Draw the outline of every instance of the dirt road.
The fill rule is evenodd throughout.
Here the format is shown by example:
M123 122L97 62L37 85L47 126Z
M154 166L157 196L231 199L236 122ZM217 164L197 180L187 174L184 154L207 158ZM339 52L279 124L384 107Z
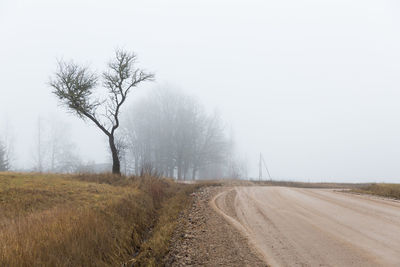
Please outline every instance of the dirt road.
M280 187L255 187L237 187L219 193L212 202L213 207L247 237L249 241L258 251L269 265L276 266L400 266L400 203L395 201L380 199L375 197L363 196L329 190L315 189L304 189Z

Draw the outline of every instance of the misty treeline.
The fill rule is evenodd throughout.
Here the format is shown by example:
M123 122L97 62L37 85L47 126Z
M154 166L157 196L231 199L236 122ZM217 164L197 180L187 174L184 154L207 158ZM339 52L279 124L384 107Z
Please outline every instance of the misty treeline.
M228 177L239 178L246 175L245 164L234 157L234 143L219 115L215 112L210 113L194 98L184 94L179 91L167 88L159 88L150 92L146 97L136 101L130 109L123 116L124 127L118 136L118 146L125 171L139 175L142 171L153 172L166 177L174 177L180 180L192 180L198 178L219 178Z
M9 154L6 146L3 141L0 140L0 172L3 171L7 171L10 169L10 165Z
M11 162L12 164L13 150L13 139L8 129L9 125L4 126L6 127L2 127L2 131L0 131L0 172L9 171L12 167Z
M224 123L217 112L207 112L203 105L193 97L168 87L160 87L150 91L144 96L135 100L122 114L120 131L116 137L116 144L122 164L122 173L140 175L145 172L184 180L214 178L241 178L246 176L247 168L244 160L238 159L231 131ZM74 141L74 136L69 125L60 118L51 115L38 117L34 125L30 147L26 150L31 161L31 167L23 169L38 172L72 173L109 171L111 163L96 164L92 161L84 161L80 154L79 148ZM8 137L0 138L0 171L8 171L11 167L11 153L12 143Z
M214 112L210 113L194 98L177 91L166 88L151 91L145 98L138 99L130 109L125 110L125 104L129 94L143 82L154 80L154 74L137 67L137 58L135 53L117 49L109 61L104 72L98 73L86 66L77 64L72 61L58 61L57 69L49 82L52 92L67 111L75 115L79 118L96 126L107 140L111 164L83 164L71 139L68 128L58 120L48 120L38 119L32 148L33 170L39 172L59 172L66 173L96 171L105 171L110 166L114 174L126 173L139 175L147 173L184 180L200 178L240 178L246 175L246 164L235 157L233 138L228 133L218 114ZM9 148L0 142L0 167L4 170L10 170ZM125 113L121 118L123 107ZM92 170L89 165L95 166Z
M53 93L67 110L83 120L91 122L107 137L112 161L112 173L121 174L121 159L125 159L125 172L130 171L133 163L133 172L137 174L145 172L155 172L164 176L175 177L179 180L200 177L224 177L227 172L235 170L234 176L238 176L239 168L235 165L226 162L232 162L230 154L231 147L223 129L221 121L216 114L209 115L204 112L203 107L192 98L165 90L160 93L151 95L133 108L127 118L128 125L123 134L120 130L122 108L131 92L143 83L149 81L154 81L154 74L137 66L137 55L133 52L117 49L101 74L86 66L78 64L73 61L59 61L57 69L49 83Z
M0 130L0 172L11 171L26 171L43 172L66 173L74 173L108 171L105 167L109 168L110 164L96 164L92 161L85 161L81 158L78 147L74 142L71 135L70 126L58 117L51 116L39 116L34 123L34 127L29 140L30 145L24 147L25 155L17 155L14 148L17 145L22 146L20 141L12 131L13 127L9 124L3 125ZM23 156L25 163L21 166L21 159L17 156Z
M83 160L80 154L79 148L76 144L72 134L70 125L58 117L50 115L46 116L39 116L34 123L34 128L31 133L31 137L29 141L31 145L23 148L26 153L23 157L26 162L21 166L15 162L21 161L14 152L14 146L20 144L13 134L8 131L9 125L2 128L5 133L0 133L0 171L23 171L62 173L79 173L102 172L108 172L110 167L109 163L97 164L93 161L87 161Z
M71 133L67 124L63 122L58 118L54 117L46 117L48 118L39 117L36 123L31 150L31 156L33 164L32 170L38 172L76 173L84 170L84 164L80 157L76 146L70 137Z

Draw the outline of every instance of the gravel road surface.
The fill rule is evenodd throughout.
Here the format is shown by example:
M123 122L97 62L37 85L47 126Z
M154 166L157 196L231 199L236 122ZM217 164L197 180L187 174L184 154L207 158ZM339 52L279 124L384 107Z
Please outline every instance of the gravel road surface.
M240 186L223 190L215 196L211 204L217 212L229 222L245 236L251 245L269 265L274 266L400 266L400 202L369 196L358 195L330 190L289 188L285 187Z

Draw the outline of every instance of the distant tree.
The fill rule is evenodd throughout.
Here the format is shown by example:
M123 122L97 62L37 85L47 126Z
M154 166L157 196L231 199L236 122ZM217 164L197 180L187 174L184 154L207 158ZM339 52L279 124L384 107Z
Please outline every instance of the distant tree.
M12 127L7 120L5 124L1 125L2 130L3 130L0 134L0 171L9 171L12 167L12 162L14 158L13 148L14 140L14 136L12 128Z
M0 141L0 171L8 171L9 169L9 163L7 150L5 145Z
M45 165L46 149L44 141L44 134L45 130L43 124L42 118L39 117L37 121L37 126L36 130L37 130L34 143L34 148L32 156L33 156L34 166L34 170L38 172L43 172L45 168L44 163Z
M38 119L36 131L34 138L32 150L33 170L40 172L48 172L71 173L77 171L83 163L82 163L77 151L75 143L71 140L70 127L59 118L53 117L49 117L43 118L39 117Z
M207 177L211 173L210 168L215 168L219 173L218 178L222 178L224 174L228 147L228 139L222 122L217 114L208 114L202 105L192 97L171 89L165 88L153 91L150 95L135 104L125 117L125 129L128 163L135 174L140 174L141 170L149 165L163 176L175 177L179 180L202 178Z
M127 97L132 88L137 87L141 82L153 80L154 76L152 73L148 73L135 66L137 59L136 55L122 50L116 50L115 54L115 58L108 63L108 70L102 74L103 87L107 90L107 96L101 101L95 93L96 86L98 85L99 77L96 73L91 72L87 67L80 66L72 62L67 63L63 61L58 61L58 69L50 83L54 93L62 103L72 112L82 119L88 119L94 123L108 138L109 145L113 161L112 172L116 174L120 174L120 161L118 149L115 138L115 132L120 125L119 119L121 106L125 103Z
M75 143L71 140L71 136L70 129L69 125L65 123L58 118L52 116L47 122L47 129L46 134L45 145L48 149L46 156L47 163L48 169L51 172L70 173L75 172L82 163L80 158L77 152Z

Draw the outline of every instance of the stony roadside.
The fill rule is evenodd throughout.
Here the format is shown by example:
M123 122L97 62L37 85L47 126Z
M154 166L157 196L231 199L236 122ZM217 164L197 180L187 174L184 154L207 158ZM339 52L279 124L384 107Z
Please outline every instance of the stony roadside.
M186 214L182 214L179 219L179 225L176 230L171 241L169 252L164 261L165 266L267 266L257 255L257 254L248 244L246 238L242 235L221 216L210 207L209 203L214 195L222 191L223 187L205 187L193 194L194 199L192 206Z

